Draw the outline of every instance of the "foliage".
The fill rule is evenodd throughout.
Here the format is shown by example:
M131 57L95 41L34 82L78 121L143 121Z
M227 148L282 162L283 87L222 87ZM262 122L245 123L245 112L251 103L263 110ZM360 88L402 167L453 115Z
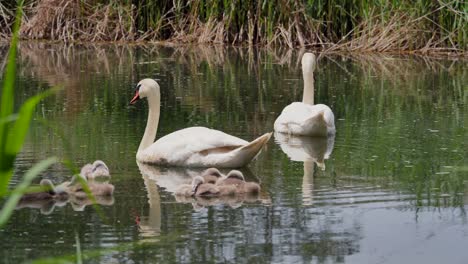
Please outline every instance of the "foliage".
M1 100L0 113L0 198L6 196L8 189L9 183L13 173L14 163L16 157L21 149L27 133L34 109L41 99L51 94L55 90L49 90L32 97L27 100L21 107L18 114L13 114L14 102L14 92L16 65L16 55L18 40L18 31L21 19L21 7L17 9L17 13L13 37L11 41L9 52L8 61L5 74ZM58 160L55 158L49 158L33 166L25 175L22 181L14 190L0 212L0 226L5 224L14 209L17 202L35 177L48 167Z
M468 19L468 6L464 0L454 0L450 2L426 0L417 1L399 0L390 1L370 0L323 1L319 0L294 1L290 0L255 1L211 0L187 1L178 0L172 1L108 1L86 0L80 1L64 0L31 0L29 6L28 13L31 17L27 21L21 31L23 37L30 39L49 39L71 41L165 41L189 43L207 43L247 45L277 45L291 48L297 46L339 50L382 51L418 51L423 52L436 51L467 52ZM0 15L5 25L11 16L8 8L0 6ZM9 35L8 26L0 34Z

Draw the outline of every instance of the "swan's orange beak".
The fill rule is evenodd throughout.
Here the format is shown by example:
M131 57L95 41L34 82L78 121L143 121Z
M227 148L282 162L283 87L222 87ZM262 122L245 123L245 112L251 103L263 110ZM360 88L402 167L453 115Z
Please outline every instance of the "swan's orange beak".
M133 104L140 99L139 95L139 91L137 90L134 97L133 98L130 102L130 104Z

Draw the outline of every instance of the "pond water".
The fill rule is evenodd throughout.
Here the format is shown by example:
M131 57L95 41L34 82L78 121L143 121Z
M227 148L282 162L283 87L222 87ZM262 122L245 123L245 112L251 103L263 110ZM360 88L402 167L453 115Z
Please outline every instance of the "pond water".
M465 263L468 259L468 175L467 171L468 61L423 58L412 56L367 55L321 56L315 74L315 102L328 104L335 113L337 134L333 139L301 139L275 135L255 161L242 170L249 180L259 182L263 188L260 197L252 198L177 201L171 192L179 182L186 182L200 171L139 165L134 157L145 128L148 108L146 101L129 106L136 82L148 77L158 79L162 92L161 118L157 137L189 126L207 126L249 140L272 130L275 119L286 105L302 99L301 51L261 50L209 47L125 46L121 45L69 46L40 43L21 43L19 47L16 103L50 87L59 85L64 89L40 104L23 150L16 162L13 186L33 164L50 156L72 161L76 168L97 159L105 160L110 169L115 192L113 197L97 200L101 205L95 208L87 201L71 201L54 204L23 204L14 213L8 224L0 229L0 263L13 263L51 258L75 261L78 244L83 258L87 263L202 262L263 263ZM40 176L58 183L70 179L72 172L64 164L56 164ZM6 47L2 46L0 58L5 58Z

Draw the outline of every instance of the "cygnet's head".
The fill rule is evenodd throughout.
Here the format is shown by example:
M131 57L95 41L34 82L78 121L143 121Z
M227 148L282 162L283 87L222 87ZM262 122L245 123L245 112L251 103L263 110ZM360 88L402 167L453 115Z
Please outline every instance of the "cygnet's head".
M302 63L302 68L304 72L312 72L315 70L316 64L316 56L312 53L304 53L301 63Z
M91 175L93 171L93 165L88 163L89 164L84 165L81 169L80 171L80 175L84 178L89 178Z
M110 173L108 168L104 162L100 160L96 160L93 164L92 166L92 170L91 177L96 177L103 176L110 177Z
M204 179L200 176L197 176L193 178L192 183L192 192L195 193L199 185L200 185L204 183Z
M209 168L205 170L202 174L203 176L207 175L214 176L218 178L222 177L222 175L220 171L218 169L214 168Z
M159 94L159 92L160 88L158 84L155 80L148 78L141 80L137 85L135 89L135 94L131 101L130 100L130 104L134 104L137 101L143 98L147 97L151 94Z
M238 179L244 181L245 181L245 179L242 173L243 172L241 172L237 170L232 170L227 174L227 178L233 178Z

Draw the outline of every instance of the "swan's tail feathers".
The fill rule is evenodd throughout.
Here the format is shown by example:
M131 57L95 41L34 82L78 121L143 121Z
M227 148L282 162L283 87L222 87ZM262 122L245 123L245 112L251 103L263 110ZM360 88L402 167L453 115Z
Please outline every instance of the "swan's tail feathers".
M321 111L315 115L305 120L305 123L308 124L321 123L325 122L324 110Z
M263 146L267 144L270 139L272 135L272 132L268 133L266 133L263 135L250 142L250 143L235 150L234 155L236 162L238 166L234 166L237 167L242 167L246 165L258 155L263 147Z

